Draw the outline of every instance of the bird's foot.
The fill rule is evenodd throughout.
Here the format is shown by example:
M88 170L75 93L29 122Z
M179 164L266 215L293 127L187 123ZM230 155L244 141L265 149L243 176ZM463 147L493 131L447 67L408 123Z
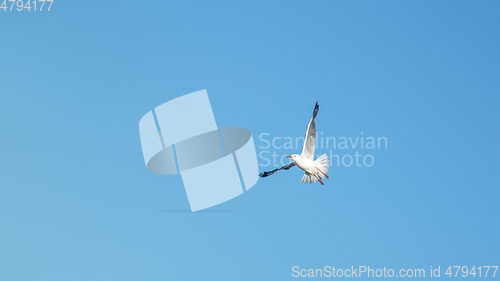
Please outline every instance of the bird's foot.
M329 179L329 176L321 171L319 168L317 168L319 172L323 175L328 179Z
M319 182L323 185L324 185L323 181L315 174L314 175Z

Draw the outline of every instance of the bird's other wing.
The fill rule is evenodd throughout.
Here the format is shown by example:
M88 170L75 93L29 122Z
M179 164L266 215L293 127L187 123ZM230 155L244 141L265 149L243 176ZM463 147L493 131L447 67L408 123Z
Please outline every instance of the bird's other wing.
M310 121L307 129L303 147L301 155L301 157L305 157L314 160L315 145L316 139L316 132L315 117L316 117L319 110L319 105L317 101Z
M281 170L287 170L296 165L294 164L296 163L291 163L289 164L284 166L280 168L275 169L271 171L265 172L259 174L260 177L266 177L271 175Z

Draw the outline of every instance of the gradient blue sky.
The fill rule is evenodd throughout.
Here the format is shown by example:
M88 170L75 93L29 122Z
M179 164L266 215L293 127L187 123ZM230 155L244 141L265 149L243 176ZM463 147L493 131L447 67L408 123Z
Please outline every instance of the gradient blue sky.
M290 280L292 267L359 266L406 268L458 265L499 265L499 128L499 2L491 0L347 1L55 1L50 12L0 12L0 116L2 132L0 136L0 280L87 280ZM372 168L334 167L325 186L300 184L302 173L295 169L261 180L249 192L203 213L171 212L189 208L181 177L150 174L144 166L138 132L138 121L150 109L173 98L206 88L219 126L238 126L250 129L259 147L258 135L265 132L277 136L302 136L317 98L321 107L317 121L318 130L329 136L387 136L388 149L373 151L376 161Z

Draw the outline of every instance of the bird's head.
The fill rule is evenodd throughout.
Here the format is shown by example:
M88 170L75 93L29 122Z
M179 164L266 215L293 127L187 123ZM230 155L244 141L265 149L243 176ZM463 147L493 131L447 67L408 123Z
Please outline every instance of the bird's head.
M293 154L288 156L287 157L287 158L291 158L294 162L299 161L301 158L301 156L297 154Z

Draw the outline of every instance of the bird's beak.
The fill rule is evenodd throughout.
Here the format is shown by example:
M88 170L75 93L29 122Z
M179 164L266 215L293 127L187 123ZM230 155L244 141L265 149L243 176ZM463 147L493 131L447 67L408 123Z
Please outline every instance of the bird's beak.
M285 157L289 158L292 158L290 155Z

